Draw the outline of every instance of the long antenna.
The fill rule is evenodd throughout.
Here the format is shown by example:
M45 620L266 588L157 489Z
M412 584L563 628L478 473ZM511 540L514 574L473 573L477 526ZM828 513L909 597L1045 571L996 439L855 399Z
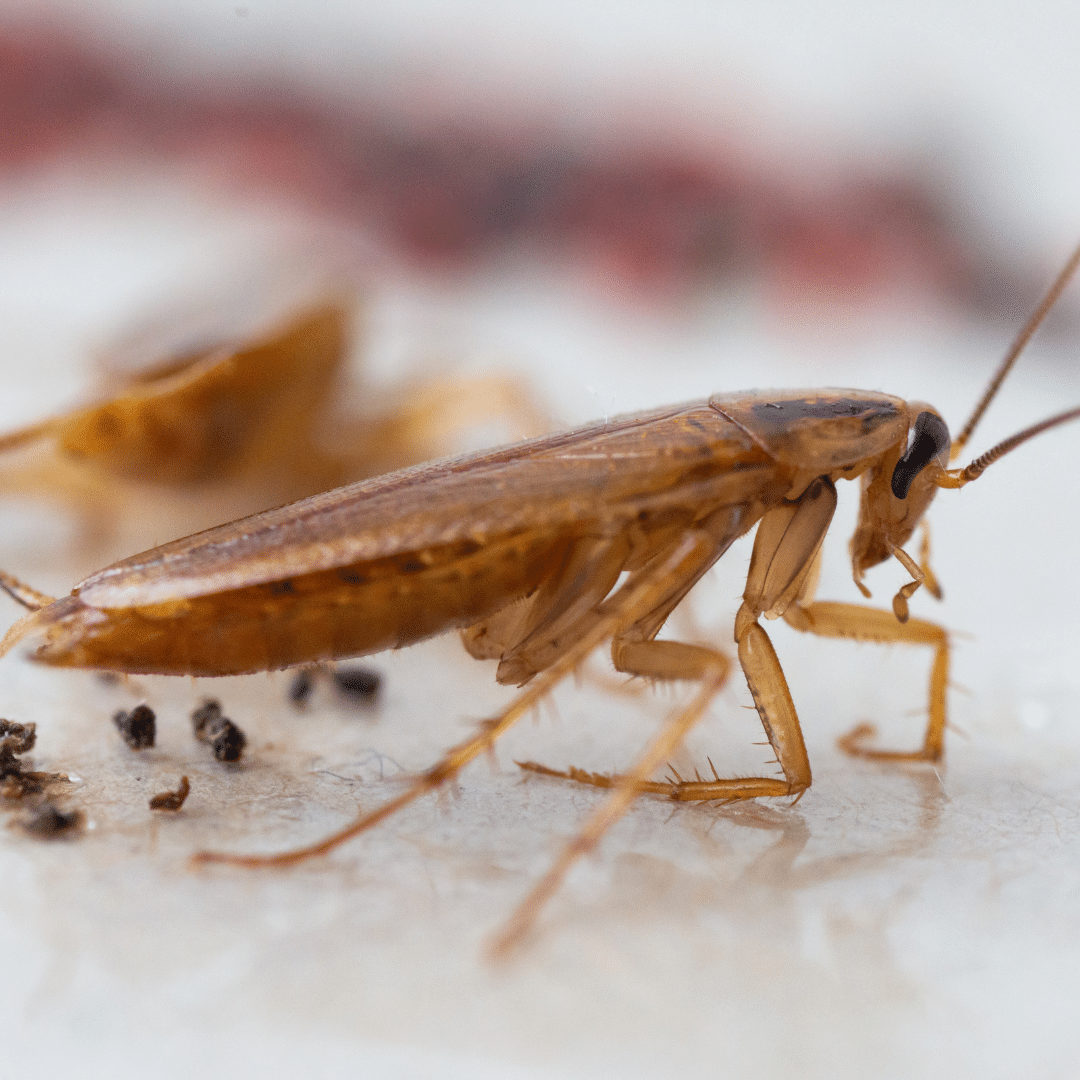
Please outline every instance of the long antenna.
M950 460L954 460L959 456L981 418L1017 359L1062 293L1080 264L1080 246L1079 244L1034 312L1015 339L970 418L952 445Z
M1046 419L1031 426L1004 440L961 469L940 472L935 481L938 486L952 488L960 487L980 477L987 467L1023 443L1049 429L1080 418L1080 406ZM1 580L0 587L5 587Z

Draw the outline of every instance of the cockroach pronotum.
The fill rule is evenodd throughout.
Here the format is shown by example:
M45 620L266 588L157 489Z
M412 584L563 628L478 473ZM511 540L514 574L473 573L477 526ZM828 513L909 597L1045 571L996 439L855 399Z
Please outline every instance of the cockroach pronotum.
M654 410L503 448L413 467L319 495L166 544L94 573L57 601L3 574L0 585L30 611L0 641L0 656L32 633L44 637L34 656L43 663L132 673L232 675L376 653L458 628L471 656L498 659L497 681L526 687L509 706L408 784L400 794L315 845L266 858L203 853L200 860L276 867L328 851L452 779L607 640L617 671L658 680L694 680L701 685L690 701L674 710L630 772L614 776L526 767L612 790L525 900L493 945L501 953L518 941L575 860L593 848L636 796L646 791L681 801L800 797L811 784L811 769L794 705L761 616L822 636L930 646L934 651L929 692L929 722L921 749L907 753L870 747L862 727L841 744L853 756L898 761L937 761L943 753L950 640L942 626L908 616L908 600L921 585L938 592L925 549L919 562L903 549L939 488L958 488L978 478L987 466L1036 434L1080 416L1075 408L1019 432L961 469L949 469L1031 335L1080 263L1079 247L1007 355L955 443L935 409L881 393L846 390L751 392ZM758 525L735 635L738 658L783 776L656 781L651 777L673 754L729 676L732 663L720 650L655 638L665 620L734 540ZM859 522L850 546L854 578L861 591L866 570L895 556L911 575L888 609L813 600L821 544L833 516L838 479L863 479Z

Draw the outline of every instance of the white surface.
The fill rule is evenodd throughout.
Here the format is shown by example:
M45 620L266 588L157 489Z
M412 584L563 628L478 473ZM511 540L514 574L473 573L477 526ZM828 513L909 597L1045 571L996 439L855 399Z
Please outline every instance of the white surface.
M449 638L377 660L388 687L378 714L355 714L326 695L302 716L285 703L286 675L220 682L149 679L109 688L88 674L38 670L15 655L0 663L3 716L40 723L36 765L76 772L94 828L78 841L43 845L11 832L0 845L0 942L8 974L0 994L4 1056L13 1074L111 1076L667 1076L686 1068L707 1076L891 1077L1069 1075L1080 1051L1080 692L1075 468L1080 431L1070 429L1019 452L962 493L942 493L930 516L944 606L920 594L913 610L957 630L951 717L967 737L950 736L942 770L880 768L844 759L833 740L862 718L879 720L889 745L914 745L921 730L928 657L914 651L815 641L770 624L805 727L816 783L797 806L678 807L643 798L555 899L512 966L489 969L480 948L600 796L587 789L517 774L514 757L607 770L625 767L677 696L615 694L590 683L560 688L551 709L504 740L496 767L472 766L454 796L425 800L331 858L279 874L189 870L186 856L204 845L268 851L317 836L394 791L395 768L418 769L509 696ZM508 357L530 372L563 422L744 386L851 384L933 401L957 427L1005 343L986 331L906 311L840 330L777 333L756 315L753 297L708 300L674 315L602 309L548 281L478 283L468 288L373 281L369 317L374 372L387 381L425 354L478 366ZM22 382L24 397L4 396L5 418L77 386L83 348L207 256L218 260L272 242L280 226L238 206L201 204L163 182L132 216L128 197L61 193L40 228L66 212L72 257L42 258L23 192L11 190L0 234L0 315L13 344L4 378ZM3 503L0 566L60 591L93 566L64 516ZM1062 343L1059 356L1038 345L978 433L976 449L1078 399L1074 344ZM691 742L684 761L735 772L755 768L760 731L737 679ZM242 768L221 768L188 735L187 712L207 692L219 697L252 740ZM726 641L750 549L743 543L690 601L694 618ZM159 747L138 758L122 747L107 717L145 694L159 713ZM844 558L855 492L843 491L820 595L856 600ZM152 821L145 800L187 773L195 788L181 816ZM869 583L882 603L904 576L892 567L875 571ZM791 21L809 31L820 15L793 9ZM1013 84L1031 55L1019 41ZM1014 41L1003 32L985 68ZM1024 24L1044 35L1051 16Z

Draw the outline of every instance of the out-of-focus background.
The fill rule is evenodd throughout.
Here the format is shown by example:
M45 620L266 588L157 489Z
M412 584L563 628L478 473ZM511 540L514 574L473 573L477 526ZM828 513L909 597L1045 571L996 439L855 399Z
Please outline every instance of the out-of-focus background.
M1080 710L1073 461L1080 435L1064 429L1015 454L961 494L943 493L931 512L934 564L947 592L943 605L920 593L912 607L956 632L948 759L941 769L880 768L844 758L835 737L872 718L890 745L914 745L922 731L929 658L915 651L811 640L769 625L804 722L816 783L798 805L682 806L642 799L554 900L510 967L486 967L481 948L601 794L519 773L513 759L612 771L626 767L683 691L625 693L600 658L446 797L427 800L327 859L277 874L190 870L186 856L204 846L270 851L315 838L396 791L395 776L421 767L510 697L451 637L367 662L385 678L378 706L359 708L321 681L304 711L289 704L290 673L233 680L101 679L33 667L18 651L0 661L0 716L39 724L35 766L72 775L62 801L89 820L79 837L46 842L24 835L13 803L0 849L0 926L9 975L0 999L5 1060L19 1073L104 1075L655 1076L691 1069L706 1075L1007 1076L1069 1070L1080 1048L1074 1020L1080 999ZM858 386L934 402L956 430L1001 353L1080 234L1080 89L1075 62L1080 16L1070 5L574 3L177 3L0 3L0 425L7 431L104 397L133 332L210 311L250 277L330 280L352 308L355 344L329 404L361 426L434 395L446 449L466 448L715 392L767 386ZM251 488L81 487L72 474L0 457L0 567L57 594L108 561L257 506ZM974 452L1079 398L1080 303L1073 292L1046 326L975 436ZM756 771L760 729L737 677L676 763L735 773ZM672 623L671 634L727 642L750 550L740 541ZM191 738L188 713L210 693L249 734L244 764L226 768ZM828 544L820 596L858 600L845 559L857 493L846 490ZM145 698L159 714L158 747L137 754L122 745L109 717ZM152 816L145 804L186 773L193 791L179 816ZM868 581L884 604L905 575L886 566Z

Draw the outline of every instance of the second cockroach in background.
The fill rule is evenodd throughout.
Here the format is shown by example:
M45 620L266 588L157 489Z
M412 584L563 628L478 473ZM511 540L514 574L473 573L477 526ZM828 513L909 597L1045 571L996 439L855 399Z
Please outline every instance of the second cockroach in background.
M1080 262L1079 248L1015 343L955 443L935 409L881 393L847 390L779 391L721 395L377 477L163 545L97 572L56 601L3 574L0 584L30 611L2 640L0 655L28 636L43 637L35 655L43 663L135 673L230 675L370 654L457 629L473 657L499 659L497 681L527 687L512 703L387 802L318 844L267 858L204 853L202 860L257 866L284 865L329 850L452 779L608 640L616 670L656 680L693 680L701 685L690 702L674 710L633 768L621 777L525 767L612 790L495 940L497 954L517 943L573 863L592 848L642 791L682 801L802 796L812 777L796 711L779 661L759 618L783 618L796 629L821 636L930 646L934 651L926 735L918 751L882 751L867 745L865 727L844 738L841 746L856 757L936 762L943 752L950 641L943 627L908 616L908 599L922 584L936 591L925 548L919 561L903 550L938 489L962 487L1009 451L1040 432L1080 416L1076 408L1020 432L961 469L948 470L1023 347ZM666 619L734 540L758 525L735 635L739 659L782 775L654 780L730 675L732 663L720 650L655 638ZM854 579L862 592L865 571L894 556L911 575L888 609L813 600L822 541L832 520L838 479L862 479L860 519L851 546Z

